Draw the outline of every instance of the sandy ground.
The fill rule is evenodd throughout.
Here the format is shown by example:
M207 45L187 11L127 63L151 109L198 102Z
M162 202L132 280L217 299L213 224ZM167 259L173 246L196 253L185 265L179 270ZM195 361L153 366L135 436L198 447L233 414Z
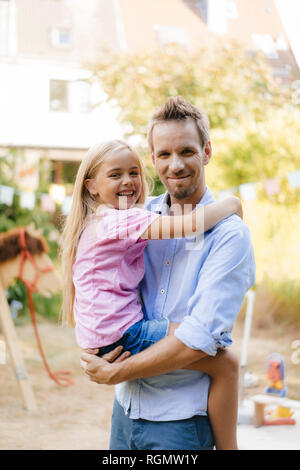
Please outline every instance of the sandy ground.
M49 378L43 366L35 341L33 330L30 324L18 327L17 332L38 405L38 413L31 414L23 409L19 389L9 362L5 365L0 365L0 449L107 449L109 440L110 420L113 398L113 387L99 385L91 382L84 376L79 366L79 350L75 343L73 330L60 328L54 323L39 319L39 331L47 358L52 370L71 369L74 383L71 387L60 387ZM279 352L285 357L287 373L287 383L289 390L289 397L300 399L300 365L294 365L291 360L293 350L291 346L293 341L300 338L300 330L274 329L253 331L249 347L249 358L248 369L258 376L260 386L246 390L245 399L256 393L261 393L266 383L266 357L273 352ZM240 449L283 448L300 448L300 416L297 415L297 426L282 426L270 429L265 427L256 429L249 425L240 425L238 431ZM234 350L238 355L241 347L242 331L241 326L237 325L234 331Z
M238 442L240 450L300 450L300 411L296 410L293 417L296 421L296 425L284 426L263 426L255 429L251 424L245 425L241 423L238 427ZM245 415L250 417L253 416L253 402L249 400L245 400L240 410Z

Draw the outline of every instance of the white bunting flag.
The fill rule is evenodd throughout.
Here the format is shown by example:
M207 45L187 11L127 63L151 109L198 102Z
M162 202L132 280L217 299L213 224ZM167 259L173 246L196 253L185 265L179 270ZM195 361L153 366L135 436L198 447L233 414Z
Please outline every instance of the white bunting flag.
M46 194L42 194L40 200L41 208L42 210L47 212L54 213L56 209L56 205L54 200L50 195L45 193Z
M0 185L0 203L5 204L9 206L11 206L13 202L14 189L11 187Z
M268 196L271 196L276 195L280 193L280 189L279 182L276 180L278 179L270 179L264 182L264 184L265 190Z
M31 192L20 191L20 207L22 208L31 210L34 209L35 203L35 194Z
M55 202L59 204L63 204L65 197L66 188L62 185L54 184L53 183L50 187L49 193L52 198L53 198Z
M239 191L241 196L244 201L253 201L257 199L257 196L255 187L254 183L247 183L239 186Z
M288 174L287 175L287 176L291 189L295 189L299 187L300 187L300 170L297 170Z
M66 196L64 202L62 206L62 211L63 215L68 215L70 211L72 203L72 196Z
M228 189L222 190L218 192L218 200L220 200L233 195L235 191L235 188L232 188Z

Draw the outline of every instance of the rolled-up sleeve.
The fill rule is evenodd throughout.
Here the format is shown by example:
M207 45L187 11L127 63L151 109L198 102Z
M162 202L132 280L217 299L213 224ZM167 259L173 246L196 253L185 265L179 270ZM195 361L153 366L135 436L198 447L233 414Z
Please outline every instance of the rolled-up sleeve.
M199 273L197 285L193 295L190 299L187 306L187 313L183 321L175 331L175 336L185 344L192 349L201 350L207 354L214 356L219 348L229 346L231 342L231 333L234 321L240 310L246 293L253 286L255 279L255 263L252 245L248 227L242 223L234 223L231 227L226 229L225 233L220 230L220 236L216 237L209 253Z

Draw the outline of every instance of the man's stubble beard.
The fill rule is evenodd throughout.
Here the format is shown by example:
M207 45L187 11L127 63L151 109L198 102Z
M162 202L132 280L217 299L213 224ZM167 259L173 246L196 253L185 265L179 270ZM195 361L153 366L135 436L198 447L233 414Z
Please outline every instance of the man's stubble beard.
M187 187L185 188L171 189L167 188L168 192L170 195L172 197L178 200L184 199L191 196L195 191L196 189L193 184L192 186Z

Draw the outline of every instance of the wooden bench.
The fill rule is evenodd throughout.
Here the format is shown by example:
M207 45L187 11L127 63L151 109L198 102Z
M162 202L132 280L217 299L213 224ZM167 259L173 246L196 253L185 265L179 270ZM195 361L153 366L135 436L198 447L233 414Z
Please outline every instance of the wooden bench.
M285 397L280 397L275 395L262 394L251 397L251 400L254 401L254 413L253 424L255 427L259 427L263 425L265 420L264 415L264 409L266 405L275 405L293 409L300 409L300 401L296 400L292 400Z

